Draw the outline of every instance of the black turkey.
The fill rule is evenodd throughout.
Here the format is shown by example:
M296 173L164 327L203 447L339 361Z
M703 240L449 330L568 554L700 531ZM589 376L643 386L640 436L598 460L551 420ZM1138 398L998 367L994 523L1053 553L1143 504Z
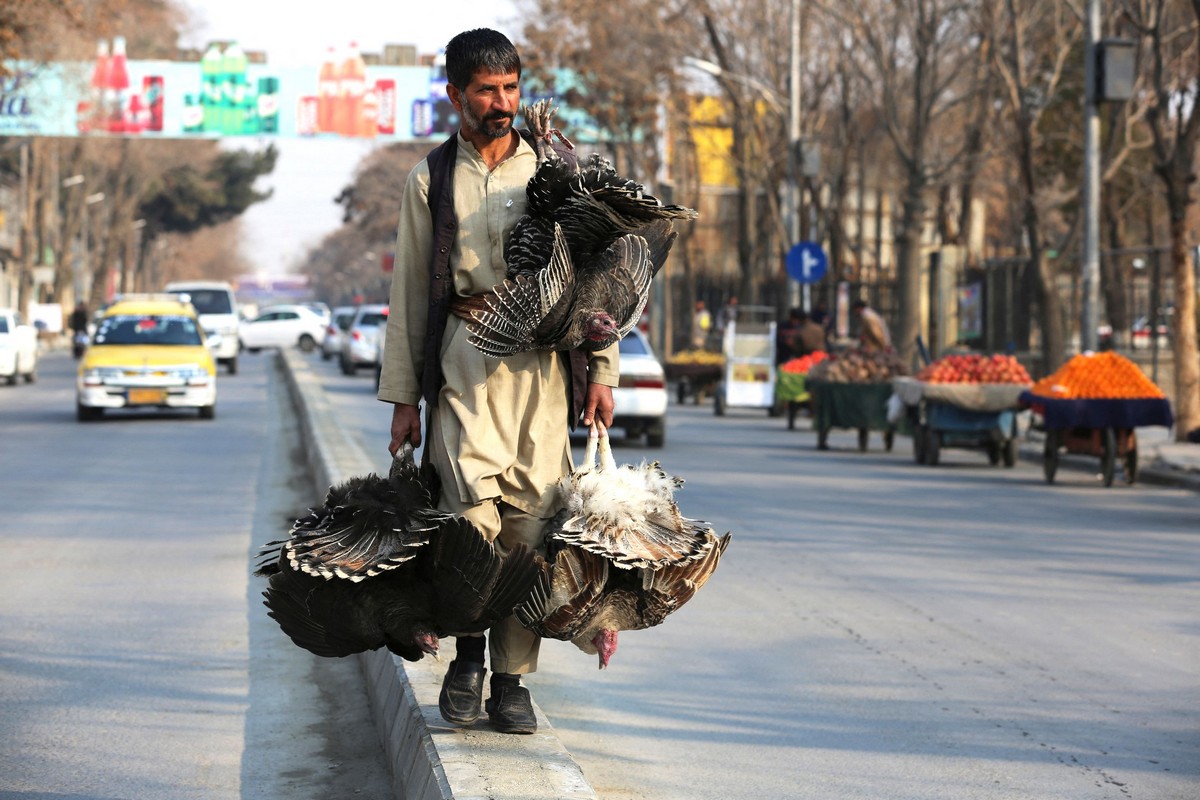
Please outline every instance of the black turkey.
M560 134L550 126L554 109L548 100L523 109L535 141L539 164L527 187L528 208L510 236L506 249L506 279L488 293L456 300L455 311L468 319L469 340L484 354L500 357L527 350L603 349L620 339L637 323L646 304L652 279L665 262L676 237L672 221L696 219L696 211L677 205L666 205L645 191L642 185L617 175L609 161L594 153L579 169L565 161L551 146L551 137Z
M517 545L502 558L471 522L433 509L408 446L396 459L387 479L372 475L352 479L330 489L323 507L296 521L288 540L270 543L263 550L264 559L255 574L270 578L264 597L270 615L295 644L319 656L340 657L383 647L411 662L438 653L439 636L483 632L507 616L527 597L546 564L529 548Z
M553 567L539 579L530 598L515 609L521 623L543 637L570 641L586 653L598 655L599 668L606 668L617 648L619 631L652 628L688 601L713 574L732 536L727 533L719 538L708 524L682 517L672 497L681 481L666 474L657 463L616 467L603 426L595 426L590 434L582 468L561 480L558 486L565 508L547 525L547 551ZM600 466L592 468L598 454Z

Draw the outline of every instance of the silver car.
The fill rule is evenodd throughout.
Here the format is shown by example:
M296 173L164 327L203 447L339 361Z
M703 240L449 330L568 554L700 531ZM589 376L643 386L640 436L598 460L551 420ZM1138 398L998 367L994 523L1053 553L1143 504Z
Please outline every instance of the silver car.
M350 326L357 309L355 306L339 306L332 310L321 347L321 360L328 360L335 355L340 355L344 338Z
M379 362L378 334L380 329L387 324L389 306L381 304L369 304L358 307L343 339L340 360L340 367L343 374L352 376L360 368L375 368Z

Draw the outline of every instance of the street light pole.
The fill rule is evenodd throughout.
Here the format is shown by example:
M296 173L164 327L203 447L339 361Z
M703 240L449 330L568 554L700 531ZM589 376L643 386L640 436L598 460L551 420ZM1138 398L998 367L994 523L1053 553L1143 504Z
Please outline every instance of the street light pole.
M1084 136L1084 175L1082 196L1083 204L1082 283L1081 347L1084 351L1095 350L1098 344L1099 266L1099 202L1100 180L1099 149L1100 125L1097 108L1099 89L1097 85L1097 44L1100 39L1101 27L1099 0L1088 0L1086 10Z
M785 251L800 242L800 188L799 184L801 135L800 119L801 105L801 51L800 0L792 0L791 9L788 149L788 208L789 222L787 229L790 240ZM804 284L802 288L802 305L805 312L811 311L811 297L809 284ZM793 302L795 306L795 293L793 289Z

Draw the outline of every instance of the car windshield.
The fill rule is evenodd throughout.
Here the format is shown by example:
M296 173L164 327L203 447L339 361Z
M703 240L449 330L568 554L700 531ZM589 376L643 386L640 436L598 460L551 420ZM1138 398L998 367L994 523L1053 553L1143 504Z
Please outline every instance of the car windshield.
M186 316L150 315L113 315L102 319L95 334L94 343L98 345L144 345L195 346L203 344L194 319Z
M7 317L0 317L0 333L9 333L8 321Z
M650 351L642 339L634 334L628 334L619 342L619 354L624 355L650 355Z
M363 312L358 324L362 326L379 326L387 323L388 316L386 312Z
M337 327L344 331L348 330L353 322L354 312L345 312L335 315L334 320Z
M179 290L171 293L178 295L188 295L191 303L198 313L205 314L234 314L230 300L229 293L225 291L213 290L191 289L193 290Z

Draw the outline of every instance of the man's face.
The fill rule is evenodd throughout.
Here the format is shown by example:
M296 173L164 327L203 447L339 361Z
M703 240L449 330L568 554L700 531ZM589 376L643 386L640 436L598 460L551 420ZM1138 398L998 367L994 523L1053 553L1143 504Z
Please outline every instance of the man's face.
M517 73L500 74L479 70L474 75L465 90L460 92L455 86L449 86L449 95L454 105L462 116L464 127L471 131L495 139L502 139L509 135L520 100L519 77Z

